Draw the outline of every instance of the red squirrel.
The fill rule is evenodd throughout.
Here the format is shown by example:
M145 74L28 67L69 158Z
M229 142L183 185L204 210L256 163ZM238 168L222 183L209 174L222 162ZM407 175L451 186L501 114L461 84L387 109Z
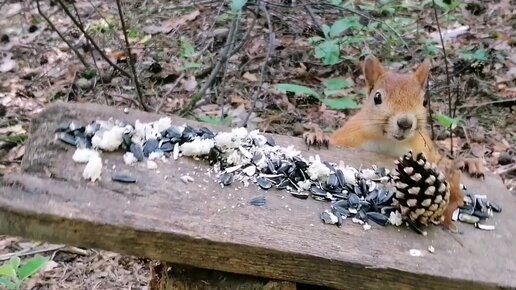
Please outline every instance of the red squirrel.
M403 74L387 70L375 56L367 56L363 64L363 73L365 77L366 97L359 112L352 117L328 139L317 126L310 127L311 131L304 134L304 139L308 146L315 145L326 145L330 144L335 146L357 148L386 155L391 157L398 158L410 150L417 154L421 152L432 162L437 164L446 173L446 177L450 185L450 200L447 208L444 213L444 220L443 225L449 230L457 231L452 222L452 212L463 204L463 194L460 187L461 170L467 170L473 177L484 177L484 168L481 159L463 159L455 161L439 154L437 147L430 138L426 126L427 111L425 107L425 94L430 67L430 60L425 60L414 72Z

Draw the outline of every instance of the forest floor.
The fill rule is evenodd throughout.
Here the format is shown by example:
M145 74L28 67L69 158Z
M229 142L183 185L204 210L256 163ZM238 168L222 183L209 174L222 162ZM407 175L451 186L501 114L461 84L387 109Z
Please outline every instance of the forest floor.
M427 57L433 59L428 93L433 114L433 128L439 144L449 152L450 135L443 125L460 121L453 133L453 154L483 157L488 169L501 177L511 192L515 195L516 179L516 115L513 110L516 102L516 7L512 0L488 1L454 1L436 0L439 23L446 49L448 77L432 1L305 1L271 0L249 1L238 18L231 13L231 5L246 1L124 1L123 10L145 106L150 110L164 115L176 114L210 123L253 128L280 134L298 136L304 133L304 124L317 123L327 132L333 131L355 112L364 97L360 62L366 54L373 53L389 68L407 72L412 70ZM25 148L30 120L48 104L58 100L69 102L95 102L123 108L140 108L142 104L131 79L123 75L130 72L116 2L95 0L55 1L41 1L41 11L77 51L73 52L38 12L37 1L1 1L0 27L0 175L18 170ZM0 236L0 263L15 255L25 258L38 253L52 259L45 269L24 286L28 289L146 289L149 277L149 261L104 251L43 244L14 237ZM105 59L60 6L60 2L65 4L69 11L103 52ZM303 86L289 88L294 92L284 93L273 86L280 83ZM121 68L115 71L107 60ZM306 94L306 86L316 92Z

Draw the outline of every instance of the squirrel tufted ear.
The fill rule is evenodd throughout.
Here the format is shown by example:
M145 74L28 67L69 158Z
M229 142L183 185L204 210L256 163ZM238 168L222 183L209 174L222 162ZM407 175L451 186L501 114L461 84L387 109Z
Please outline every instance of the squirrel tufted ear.
M414 74L422 89L425 89L427 82L429 74L430 67L430 63L429 59L425 59L423 63L418 67Z
M365 78L366 86L369 93L372 89L373 89L374 85L381 75L383 75L385 71L384 67L376 57L372 55L370 55L365 58L363 66L363 71Z

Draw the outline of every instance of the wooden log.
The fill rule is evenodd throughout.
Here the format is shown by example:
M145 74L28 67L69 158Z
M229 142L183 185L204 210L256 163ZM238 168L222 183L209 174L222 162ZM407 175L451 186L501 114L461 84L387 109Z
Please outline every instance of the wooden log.
M474 193L486 195L505 209L489 221L497 227L495 231L482 231L465 224L458 224L462 235L454 235L432 225L426 238L404 228L374 226L366 232L360 226L347 222L341 228L321 224L319 213L329 207L328 203L294 198L284 191L264 191L253 185L242 187L239 183L221 189L207 173L208 164L188 158L159 164L158 170L148 170L144 165L126 166L120 153L103 154L105 164L101 182L93 184L82 179L83 166L72 162L73 149L54 140L54 131L61 122L72 121L86 123L94 119L107 119L111 117L131 122L157 120L159 116L136 111L126 114L115 108L89 104L53 104L33 121L31 135L22 164L23 173L3 176L0 180L0 233L78 246L93 247L200 268L345 289L379 288L386 289L463 289L516 288L516 259L512 258L516 250L516 222L511 216L516 207L514 200L497 177L488 174L485 181L466 179L465 183ZM371 153L339 149L306 151L301 139L275 136L277 144L293 145L305 154L319 154L323 160L343 160L352 166L391 165L392 161ZM139 180L134 184L111 183L110 176L115 173L129 173ZM255 196L266 196L267 204L261 208L252 206L247 202ZM171 117L174 123L198 126L197 122ZM179 179L185 173L195 178L195 182L186 184ZM419 249L423 256L415 257L408 254L411 249ZM434 254L427 251L429 246L436 248Z

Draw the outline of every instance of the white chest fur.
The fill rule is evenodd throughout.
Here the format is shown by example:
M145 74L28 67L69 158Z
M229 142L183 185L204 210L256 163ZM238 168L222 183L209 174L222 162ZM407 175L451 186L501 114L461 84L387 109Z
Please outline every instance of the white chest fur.
M398 157L403 155L413 148L410 148L407 143L390 140L386 140L384 141L369 142L362 145L361 148L367 151L375 152L393 157Z

